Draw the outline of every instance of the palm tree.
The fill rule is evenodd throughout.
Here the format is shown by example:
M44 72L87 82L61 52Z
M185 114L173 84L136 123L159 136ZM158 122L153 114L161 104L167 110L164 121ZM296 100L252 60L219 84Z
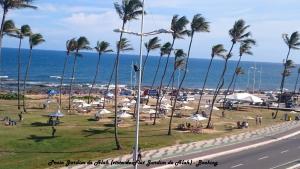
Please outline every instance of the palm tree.
M1 20L0 35L0 59L2 55L2 42L4 30L4 24L6 20L6 16L9 11L9 10L20 9L29 8L36 9L38 8L32 5L31 5L34 0L1 0L0 3L0 5L3 11L2 22Z
M92 81L92 85L89 91L88 102L89 104L90 102L90 100L91 92L96 82L97 77L99 72L99 68L101 57L102 54L105 53L111 52L114 50L108 49L110 45L108 42L103 41L99 42L98 40L97 45L95 48L98 53L98 59L96 69L96 71L93 82Z
M288 47L288 52L286 57L285 60L284 68L281 81L280 88L280 94L278 98L278 104L276 112L273 118L274 120L275 118L276 120L279 109L279 105L281 101L281 97L283 93L283 91L285 80L286 74L288 67L287 68L288 64L289 56L292 49L298 50L300 46L300 41L299 43L300 37L300 36L298 32L297 31L293 33L292 33L290 37L289 38L288 34L283 34L283 39L286 44Z
M73 38L69 40L66 43L66 56L65 56L63 69L60 81L60 89L59 104L61 108L62 100L62 89L64 77L66 67L67 63L69 57L71 52L74 52L76 48L76 43L77 43L75 38Z
M24 37L28 37L32 34L31 29L29 25L25 25L21 26L21 29L16 31L16 35L13 36L19 39L18 51L17 58L17 67L18 71L17 88L18 106L18 110L22 109L21 108L20 99L20 84L21 68L21 51L22 41Z
M139 0L122 0L122 4L116 3L114 3L114 7L115 7L117 13L122 21L122 30L124 30L125 26L126 23L131 20L136 19L143 13L142 6L143 8L143 3ZM115 115L118 115L117 114L117 102L118 78L118 73L119 59L121 48L121 44L123 36L123 32L121 31L119 39L117 46L117 53L114 67L115 71ZM118 139L117 128L117 117L115 116L115 138L117 149L120 150L121 148L121 146Z
M295 94L296 92L297 87L300 73L300 68L298 68L297 72L297 76L295 84L293 93Z
M87 38L83 36L81 37L79 37L75 43L75 48L74 52L75 50L73 65L71 80L70 84L69 95L69 105L68 110L71 110L71 101L72 91L73 83L75 78L75 74L76 64L78 56L81 56L79 52L81 50L87 50L92 49L89 46L89 42Z
M240 19L234 23L233 28L229 30L229 36L230 34L232 44L230 49L228 53L224 58L225 60L224 64L224 68L219 80L214 96L212 100L212 104L211 106L212 108L220 91L224 84L224 76L227 70L228 62L228 60L232 57L232 53L233 48L237 42L241 42L250 36L252 34L249 32L247 32L247 30L250 26L246 24L244 20ZM207 128L211 128L212 127L211 120L213 108L210 109L210 114L209 119L207 124Z
M179 17L178 15L174 15L172 19L171 25L172 35L172 42L170 48L171 50L169 51L168 52L167 60L165 66L162 77L160 83L159 89L158 91L158 95L156 103L156 108L155 115L153 123L154 126L156 123L156 121L158 109L160 109L159 99L161 91L162 91L162 87L169 61L170 55L174 45L176 39L183 39L184 36L188 34L188 31L186 30L186 26L189 22L185 16Z
M45 42L45 41L42 35L38 33L39 34L31 34L29 37L29 44L30 46L29 57L25 73L25 75L23 87L23 111L26 112L27 112L26 107L25 99L26 91L26 82L29 74L30 64L31 66L32 52L33 48L38 45L44 42Z
M175 97L173 106L170 120L169 124L169 128L168 135L171 135L171 127L173 115L175 110L176 106L177 99L179 95L179 92L182 86L186 76L188 67L189 59L192 45L193 41L194 35L196 32L209 32L209 22L207 22L205 18L200 14L195 14L191 23L191 29L189 33L190 37L190 41L189 46L187 58L186 62L183 76L180 83L178 87L178 92L177 90L176 95Z
M238 67L235 71L235 76L233 86L233 92L235 90L236 82L238 78L238 76L245 74L244 69L243 71L242 67Z
M252 39L245 39L244 41L243 39L240 45L239 52L239 59L237 63L236 67L231 80L228 86L227 90L225 94L224 100L226 100L227 96L229 93L229 91L234 81L236 73L236 71L240 64L241 59L244 54L253 55L253 53L251 51L252 46L250 45L255 45L256 43L256 41ZM223 104L223 112L225 109L225 105L226 101L224 101Z
M156 81L157 76L161 63L162 58L163 56L168 54L171 50L171 43L169 42L165 43L160 49L160 55L158 63L156 69L153 80L151 86L150 90L151 88L152 90ZM148 106L149 98L148 96L147 103L146 103Z
M147 49L147 53L142 66L142 83L143 81L145 66L147 62L149 55L150 52L157 49L161 47L160 43L159 45L160 39L157 37L155 37L151 39L146 43L144 44L146 49Z
M212 47L211 57L207 71L205 77L204 82L202 88L202 93L200 94L200 98L198 104L196 113L199 113L200 108L201 104L202 97L204 93L204 91L208 77L209 73L211 68L212 62L215 56L217 56L224 57L225 55L226 50L225 50L223 45L221 44L219 44Z

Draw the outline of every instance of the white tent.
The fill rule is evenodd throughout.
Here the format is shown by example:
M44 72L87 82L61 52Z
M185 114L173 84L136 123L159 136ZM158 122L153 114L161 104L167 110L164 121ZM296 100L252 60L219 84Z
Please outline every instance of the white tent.
M82 105L83 108L90 107L91 107L91 104L87 104L86 102L83 102Z
M131 101L127 98L124 98L124 100L123 98L121 102L129 102Z
M147 112L150 114L155 114L156 111L153 109L151 109Z
M241 101L255 103L261 103L263 102L262 99L254 95L247 93L234 93L234 94L227 96L227 98L228 100Z
M103 114L108 114L112 113L112 112L106 109L102 109L100 110L95 114L105 115Z
M152 107L148 105L144 105L143 104L142 109L150 109Z
M137 102L135 100L131 100L130 102L131 104L135 104Z
M207 109L211 108L211 106L209 105L205 105L200 107ZM213 110L220 110L220 109L214 106L213 105Z
M198 114L196 114L192 116L187 118L187 119L195 121L201 121L206 120L208 119Z
M95 101L91 102L91 105L97 105L101 104L101 101Z
M180 110L194 110L194 108L187 106L182 106L184 107L180 107Z
M131 109L127 107L123 107L119 110L126 111L130 111Z
M75 99L74 98L73 103L84 103L85 101L77 99Z
M133 116L125 112L120 112L122 113L118 113L117 116L117 117L122 118L128 118Z

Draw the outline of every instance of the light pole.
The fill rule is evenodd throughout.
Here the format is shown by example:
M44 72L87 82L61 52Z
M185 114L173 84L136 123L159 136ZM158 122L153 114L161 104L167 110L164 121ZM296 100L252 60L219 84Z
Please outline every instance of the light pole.
M249 92L250 76L250 69L253 69L255 67L249 67L247 70L248 75L247 78L247 91Z
M259 71L256 72L258 72L260 76L259 77L259 92L261 89L261 80L262 70L262 66Z
M142 3L142 16L140 33L133 32L126 30L118 29L112 30L115 32L121 32L138 36L140 36L140 41L139 58L139 62L138 81L138 88L137 99L136 118L136 122L135 141L135 149L133 154L134 158L135 163L136 161L134 168L137 169L138 164L137 162L139 142L139 128L140 110L140 101L141 85L142 71L141 73L142 68L143 56L143 49L142 51L143 45L143 38L144 36L148 36L155 35L163 33L174 33L170 30L162 29L160 29L146 33L143 32L144 26L144 8L145 0L143 0Z
M255 85L256 79L255 80L256 76L256 63L255 66L253 69L253 84L252 93L254 94L255 89Z

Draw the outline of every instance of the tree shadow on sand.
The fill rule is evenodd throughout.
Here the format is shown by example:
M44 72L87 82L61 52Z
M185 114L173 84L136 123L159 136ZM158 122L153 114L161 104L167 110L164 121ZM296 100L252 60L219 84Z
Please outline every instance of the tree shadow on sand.
M41 141L52 139L57 138L57 136L51 137L53 136L43 136L29 135L31 136L27 137L27 139L32 140L36 142L43 142Z
M113 131L108 128L107 128L102 130L98 129L87 129L82 131L85 133L86 133L88 134L84 136L87 137L89 137L94 135L103 134L109 134L107 133L112 134L115 132Z
M32 123L31 122L31 126L37 127L50 126L48 123L36 122Z

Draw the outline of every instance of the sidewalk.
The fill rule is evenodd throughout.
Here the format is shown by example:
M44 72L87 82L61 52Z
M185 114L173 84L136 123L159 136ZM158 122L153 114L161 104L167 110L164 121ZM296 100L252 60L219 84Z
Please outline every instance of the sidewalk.
M300 122L294 121L290 121L292 122L287 122L267 127L253 131L250 131L234 135L222 137L214 139L184 144L177 145L163 148L155 150L146 151L142 153L142 160L147 161L151 159L151 161L156 161L169 158L171 157L182 156L197 153L203 152L214 149L222 147L251 141L271 136L288 131L297 127L300 127ZM97 165L99 166L91 165L81 165L77 166L65 167L62 169L110 169L132 167L132 165L104 165ZM109 160L109 164L112 161L119 161L124 162L132 160L132 153L127 155L123 155L113 159L106 159L102 161Z

